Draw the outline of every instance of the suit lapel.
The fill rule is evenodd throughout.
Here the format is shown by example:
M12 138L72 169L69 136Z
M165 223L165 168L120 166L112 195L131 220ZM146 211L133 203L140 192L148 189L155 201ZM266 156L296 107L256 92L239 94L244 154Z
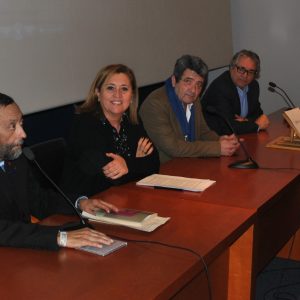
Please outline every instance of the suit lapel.
M5 172L1 169L0 176L0 197L1 205L5 211L5 207L10 207L10 214L12 217L14 216L19 219L25 220L27 215L29 215L29 209L26 200L26 189L24 189L24 183L26 180L26 176L23 169L19 163L19 159L11 162L9 166L6 168Z

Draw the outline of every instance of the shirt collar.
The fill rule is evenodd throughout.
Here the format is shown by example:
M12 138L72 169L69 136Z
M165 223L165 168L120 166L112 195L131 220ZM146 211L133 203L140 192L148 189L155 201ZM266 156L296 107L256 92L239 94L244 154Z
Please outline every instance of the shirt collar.
M241 88L237 86L237 91L238 89L239 94L247 94L248 90L249 90L249 86L247 85L247 86L243 88L245 89L241 89Z

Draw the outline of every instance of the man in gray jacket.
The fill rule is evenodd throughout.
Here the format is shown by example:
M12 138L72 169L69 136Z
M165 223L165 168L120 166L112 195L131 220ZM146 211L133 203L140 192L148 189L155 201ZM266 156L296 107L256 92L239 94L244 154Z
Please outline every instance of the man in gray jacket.
M140 109L140 113L145 129L159 151L160 160L162 163L167 161L174 157L204 157L231 156L238 149L239 145L237 138L233 135L228 136L226 135L220 137L214 132L209 129L203 116L200 101L200 95L207 81L208 68L201 58L189 55L185 55L180 58L176 62L173 74L170 78L166 80L165 85L151 93L145 100Z

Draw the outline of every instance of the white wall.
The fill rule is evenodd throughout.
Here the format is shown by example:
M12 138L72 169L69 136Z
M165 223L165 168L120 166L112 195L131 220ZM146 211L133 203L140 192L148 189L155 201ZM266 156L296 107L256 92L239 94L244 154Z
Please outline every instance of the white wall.
M300 97L299 93L300 79L299 73L300 69L300 19L299 15L300 9L300 0L231 0L233 47L235 53L243 48L254 50L260 56L262 69L261 76L259 80L261 89L261 101L263 108L266 113L272 112L285 105L284 101L277 95L269 92L267 89L269 81L273 81L279 86L285 89L297 106L300 106Z
M175 60L180 56L187 53L201 56L211 68L223 66L232 54L230 6L230 0L153 0L23 0L0 0L0 91L10 94L20 105L25 114L82 100L86 95L90 85L99 69L108 64L121 63L129 65L135 72L139 86L155 83L166 79L173 68Z

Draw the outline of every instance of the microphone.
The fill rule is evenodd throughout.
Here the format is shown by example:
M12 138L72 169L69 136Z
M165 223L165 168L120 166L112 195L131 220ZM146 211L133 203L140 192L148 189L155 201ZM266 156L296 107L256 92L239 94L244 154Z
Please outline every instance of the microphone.
M228 165L229 168L248 169L258 169L259 165L252 159L243 142L236 133L234 129L229 121L223 114L218 111L212 106L208 106L206 109L207 112L213 114L217 115L222 119L223 119L228 127L237 138L246 157L246 159L235 162Z
M273 93L277 93L276 94L280 95L287 105L289 110L291 107L292 109L291 105L285 96L281 93L276 90L271 86L268 87L268 91L269 91Z
M290 104L289 105L290 108L296 108L295 104L293 102L285 91L274 83L275 82L269 82L270 88L271 86L274 90L274 92L276 88L283 92L283 93L288 100Z
M35 158L35 156L32 150L28 147L24 147L23 149L23 153L26 158L30 161L34 162L40 171L51 184L59 193L64 199L72 208L76 214L80 219L80 224L76 223L75 224L73 223L66 225L66 230L73 230L78 229L84 227L88 227L92 228L92 226L83 218L81 214L70 199L69 198L59 187L46 173L39 164Z

